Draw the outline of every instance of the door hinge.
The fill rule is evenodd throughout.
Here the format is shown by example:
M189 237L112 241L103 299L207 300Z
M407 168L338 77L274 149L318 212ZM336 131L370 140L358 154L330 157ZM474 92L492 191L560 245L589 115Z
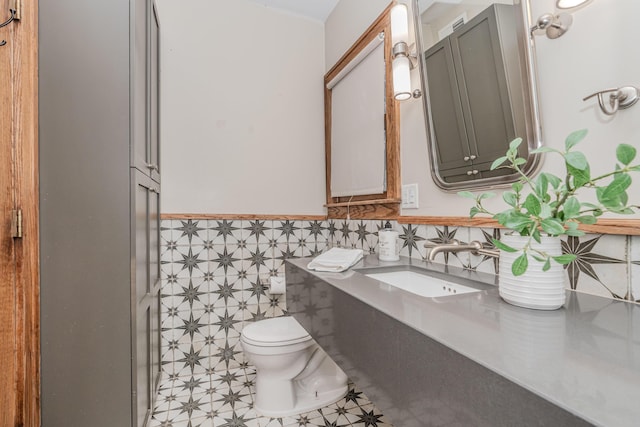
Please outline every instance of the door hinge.
M11 211L11 234L12 238L22 238L22 211L19 209Z

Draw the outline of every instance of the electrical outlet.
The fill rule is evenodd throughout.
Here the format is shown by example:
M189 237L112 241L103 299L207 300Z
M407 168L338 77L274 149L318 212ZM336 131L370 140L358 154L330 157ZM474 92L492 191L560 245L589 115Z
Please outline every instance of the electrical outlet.
M402 203L401 207L404 209L416 209L419 207L418 202L418 183L402 185Z

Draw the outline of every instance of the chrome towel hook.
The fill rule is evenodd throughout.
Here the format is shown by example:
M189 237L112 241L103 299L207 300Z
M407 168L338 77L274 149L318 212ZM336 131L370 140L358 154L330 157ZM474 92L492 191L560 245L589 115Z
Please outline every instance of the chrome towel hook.
M640 90L633 86L626 86L618 88L612 88L599 91L589 95L582 100L585 101L595 96L597 96L600 109L607 115L612 115L616 114L618 110L628 108L636 104L640 98ZM608 102L605 101L605 95L609 93Z

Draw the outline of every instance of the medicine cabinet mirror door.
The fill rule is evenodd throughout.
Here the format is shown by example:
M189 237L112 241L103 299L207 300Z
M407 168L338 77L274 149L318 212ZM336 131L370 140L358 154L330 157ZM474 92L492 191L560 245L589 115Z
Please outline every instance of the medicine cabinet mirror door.
M433 0L420 0L412 2L416 22L417 43L423 79L425 117L433 180L441 189L455 191L465 188L482 188L504 185L516 181L517 177L510 169L489 170L492 162L506 152L510 141L520 136L525 141L520 148L520 155L528 160L523 170L529 174L535 172L540 162L539 156L528 153L541 145L532 44L528 31L529 13L528 1L504 0L499 2L468 0L456 2Z

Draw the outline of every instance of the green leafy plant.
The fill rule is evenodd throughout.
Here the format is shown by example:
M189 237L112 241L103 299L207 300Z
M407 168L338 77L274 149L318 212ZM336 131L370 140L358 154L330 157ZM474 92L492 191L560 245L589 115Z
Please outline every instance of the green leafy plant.
M566 138L564 151L546 147L535 149L531 153L553 153L563 157L566 170L564 179L550 173L542 172L534 179L527 177L521 168L527 161L518 156L518 148L522 141L519 137L510 143L506 155L495 160L491 166L491 170L499 168L510 168L520 175L520 179L511 185L511 191L505 191L502 196L509 208L501 212L492 213L483 206L483 201L496 195L489 192L477 194L466 191L458 192L460 196L475 200L475 204L470 211L470 218L480 214L490 214L498 223L522 236L530 236L521 254L513 263L512 271L515 276L521 275L528 269L528 255L542 263L544 272L550 268L551 259L561 264L568 264L575 259L575 255L565 254L558 256L552 256L531 247L532 240L540 242L542 234L550 236L580 236L585 233L578 228L580 224L595 224L599 216L606 212L621 214L633 214L640 206L629 204L627 190L632 182L630 172L640 172L640 164L631 165L636 156L636 148L627 144L620 144L616 149L617 162L613 171L593 177L586 156L573 148L587 135L587 130L580 130L572 133ZM595 192L597 203L580 202L576 193L582 189L589 189ZM519 251L494 238L493 245L502 250L512 252Z

